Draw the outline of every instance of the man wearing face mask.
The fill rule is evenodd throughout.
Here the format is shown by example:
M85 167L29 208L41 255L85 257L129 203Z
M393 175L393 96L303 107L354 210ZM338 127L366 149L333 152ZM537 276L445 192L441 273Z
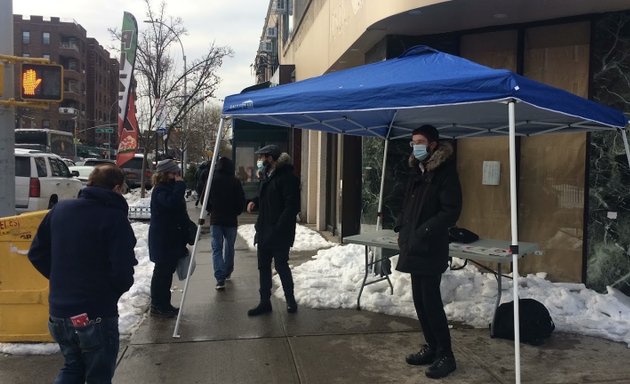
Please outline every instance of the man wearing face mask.
M430 365L425 373L427 377L434 378L446 377L457 368L452 350L450 334L441 296L440 283L442 274L447 268L449 249L448 228L454 225L459 217L462 206L461 188L453 155L453 146L445 141L440 141L437 129L430 125L424 125L413 130L410 145L413 151L409 158L410 172L401 211L394 229L399 233L399 245L400 253L396 270L411 274L412 295L415 307L426 343L419 351L406 357L406 362L411 365Z
M260 286L260 301L258 305L248 311L248 316L258 316L272 311L271 300L272 277L271 264L273 260L282 284L287 306L287 312L292 313L297 312L297 305L294 295L294 287L292 275L288 262L290 248L293 244L295 236L296 216L300 209L300 201L299 180L294 174L290 156L286 153L282 153L277 145L267 145L255 152L258 156L257 166L261 180L257 197L247 205L247 210L250 214L255 210L259 211L257 221L255 225L256 233L254 242L257 246L257 252Z

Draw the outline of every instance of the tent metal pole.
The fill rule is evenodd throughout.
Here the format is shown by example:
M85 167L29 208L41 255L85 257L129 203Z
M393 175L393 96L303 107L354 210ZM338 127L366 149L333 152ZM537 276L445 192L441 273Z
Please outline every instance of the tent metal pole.
M389 138L386 138L384 142L384 148L382 166L382 170L380 183L379 198L377 214L376 231L382 229L382 216L383 198L385 179L386 166L389 143Z
M393 115L388 126L387 134L384 138L385 141L384 146L381 178L379 194L379 200L378 205L377 214L376 231L382 229L382 214L383 198L385 178L386 167L388 151L390 136L392 131L392 127L396 118L398 111L396 110Z
M194 244L183 291L180 303L180 308L175 325L172 337L175 338L180 338L179 330L179 326L184 307L187 292L190 279L191 267L195 259L197 247L201 231L201 227L204 222L204 213L206 209L209 192L213 177L220 146L225 121L225 117L221 117L219 127L217 132L214 150L212 157L209 173L204 192L203 201L199 216Z
M630 169L630 147L628 143L628 140L626 130L627 128L628 130L629 126L625 126L627 127L621 129L622 136L623 138L625 151L629 167Z
M515 384L521 384L520 356L520 332L518 282L519 273L518 270L518 226L517 228L518 219L516 167L516 136L515 131L516 127L515 120L515 101L513 100L508 103L509 127L509 146L510 168L510 196L511 218L511 246L513 269L513 291L514 313L514 339L515 361Z

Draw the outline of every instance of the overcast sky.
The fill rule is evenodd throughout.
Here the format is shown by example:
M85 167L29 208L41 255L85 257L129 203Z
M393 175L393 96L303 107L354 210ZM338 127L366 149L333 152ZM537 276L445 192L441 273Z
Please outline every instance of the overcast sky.
M188 63L197 59L206 51L212 42L219 46L230 46L234 52L233 57L226 59L219 71L222 81L215 95L220 100L231 94L238 93L244 88L253 84L255 80L250 67L254 60L262 32L269 1L262 0L166 0L167 5L166 12L167 16L180 17L189 33L181 38ZM121 29L124 10L132 13L136 18L140 30L149 27L142 21L147 19L144 0L13 0L13 13L28 16L60 17L64 21L75 21L86 29L88 37L96 38L103 47L107 48L114 45L107 28ZM174 44L172 53L181 66L181 46ZM154 12L159 9L159 0L152 0Z

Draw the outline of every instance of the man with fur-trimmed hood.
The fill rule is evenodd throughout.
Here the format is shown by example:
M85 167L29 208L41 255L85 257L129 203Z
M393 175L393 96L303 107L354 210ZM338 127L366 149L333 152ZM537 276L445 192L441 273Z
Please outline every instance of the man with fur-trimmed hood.
M461 188L453 155L453 146L445 141L440 141L437 129L430 125L424 125L413 130L410 145L413 149L409 159L411 169L401 212L398 218L395 229L399 234L399 244L400 254L396 269L411 274L412 293L414 304L426 342L419 352L406 356L407 363L413 365L430 365L425 374L431 378L439 378L447 376L457 368L452 350L449 328L441 297L440 286L441 276L448 266L449 242L448 228L454 225L459 217L462 206Z
M263 147L255 152L258 156L257 166L261 179L258 196L247 205L247 212L259 211L256 225L255 242L257 246L258 265L260 282L260 304L248 311L248 316L258 316L272 311L271 302L272 275L271 265L272 259L282 284L289 313L296 313L297 305L294 295L294 287L292 275L288 263L290 247L294 244L296 221L296 216L300 209L300 201L299 180L294 174L290 156L286 153L281 152L278 146L272 144Z

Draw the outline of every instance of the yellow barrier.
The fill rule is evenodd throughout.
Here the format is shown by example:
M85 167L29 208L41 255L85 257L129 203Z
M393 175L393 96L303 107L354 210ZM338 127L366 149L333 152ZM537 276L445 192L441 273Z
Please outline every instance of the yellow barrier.
M48 211L38 211L15 216L0 218L0 342L49 342L53 341L48 331L47 325L48 317L48 280L41 275L31 264L28 259L27 254L38 227L44 217Z

